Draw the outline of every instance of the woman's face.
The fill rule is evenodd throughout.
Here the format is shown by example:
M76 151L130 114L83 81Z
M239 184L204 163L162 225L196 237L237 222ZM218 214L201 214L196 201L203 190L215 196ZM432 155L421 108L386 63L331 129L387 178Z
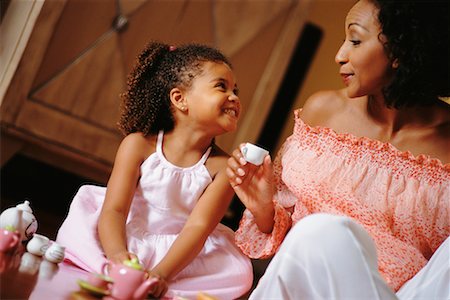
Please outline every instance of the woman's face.
M391 62L383 46L384 37L379 35L381 30L378 20L378 9L373 3L367 0L361 0L354 5L347 15L345 23L345 39L334 60L340 65L340 74L347 88L347 93L349 97L358 97L366 95L374 95L380 93L383 87L389 82L392 77L392 71Z

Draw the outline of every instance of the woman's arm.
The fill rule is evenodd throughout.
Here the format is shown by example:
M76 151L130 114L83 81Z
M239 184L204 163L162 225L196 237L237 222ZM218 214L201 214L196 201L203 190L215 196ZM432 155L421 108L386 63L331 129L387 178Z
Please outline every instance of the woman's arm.
M106 196L99 219L98 226L98 230L100 241L107 258L115 262L122 262L127 259L131 259L134 255L128 252L125 225L131 203L140 174L140 167L146 156L144 149L149 149L148 140L139 133L133 133L124 138L120 145L116 156L114 165L107 187Z
M229 205L233 195L233 191L229 185L224 169L225 165L224 159L223 171L219 171L214 178L213 182L208 186L200 198L179 235L161 262L150 271L151 275L156 275L166 280L170 280L172 278L192 262L202 249L207 238L221 220L225 213Z
M269 155L266 156L261 166L256 166L246 162L240 150L236 149L228 160L227 176L232 187L241 201L251 213L260 231L264 233L269 233L272 231L274 222L274 205L273 201L274 197L275 185L273 178L273 169L271 160Z

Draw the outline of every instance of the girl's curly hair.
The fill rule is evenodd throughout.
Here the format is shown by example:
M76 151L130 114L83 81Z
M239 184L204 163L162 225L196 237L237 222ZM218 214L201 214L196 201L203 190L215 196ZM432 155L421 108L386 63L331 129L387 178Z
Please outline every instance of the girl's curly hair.
M173 129L175 124L169 93L172 88L177 87L189 89L194 78L202 73L202 67L205 62L221 62L227 64L231 69L231 64L228 60L219 50L205 45L195 44L187 44L176 47L157 42L150 42L143 50L137 59L136 65L129 75L127 83L128 87L126 92L122 94L121 115L118 125L120 130L126 135L135 132L141 132L145 135L152 134L157 134L159 130L169 131Z
M450 0L435 0L431 1L417 0L371 0L379 9L378 17L383 34L387 40L385 47L392 60L397 59L398 65L392 82L384 90L387 106L397 108L415 106L424 106L433 105L439 96L449 96L450 82L449 72L450 68L450 27L448 23L450 15Z

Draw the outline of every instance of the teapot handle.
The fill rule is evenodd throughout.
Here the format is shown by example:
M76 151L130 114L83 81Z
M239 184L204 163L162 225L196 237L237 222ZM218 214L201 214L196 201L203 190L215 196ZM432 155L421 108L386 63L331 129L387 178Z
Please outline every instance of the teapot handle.
M105 261L102 265L101 270L101 274L108 276L109 276L109 272L110 268L113 263L110 261L109 260Z
M12 248L16 246L18 244L20 235L18 232L13 234L13 238L9 247Z

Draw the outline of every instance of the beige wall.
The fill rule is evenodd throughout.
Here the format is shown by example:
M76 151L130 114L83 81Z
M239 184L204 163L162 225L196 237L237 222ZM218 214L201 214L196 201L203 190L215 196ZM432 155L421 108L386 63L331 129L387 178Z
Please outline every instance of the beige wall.
M335 55L341 44L344 38L344 23L347 12L356 1L354 0L313 0L310 7L310 12L307 21L319 27L323 30L323 35L317 52L314 58L307 75L295 102L293 107L298 108L302 107L307 98L316 91L327 89L338 89L344 86L338 74L338 67L334 60ZM276 150L277 152L285 139L291 134L293 126L293 115L292 113L286 122L278 143Z

